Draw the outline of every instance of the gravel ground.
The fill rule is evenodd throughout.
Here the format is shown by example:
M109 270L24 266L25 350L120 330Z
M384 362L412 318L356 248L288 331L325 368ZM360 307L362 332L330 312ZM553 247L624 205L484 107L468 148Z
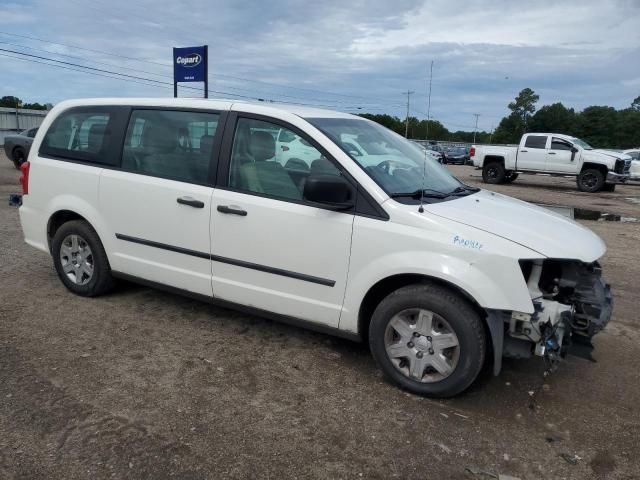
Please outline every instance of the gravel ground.
M501 377L483 376L467 394L447 401L433 401L405 393L384 382L365 346L287 326L134 285L122 284L112 295L87 300L68 293L57 279L49 257L23 244L17 210L6 205L7 194L18 191L18 174L4 156L0 156L0 213L0 479L163 478L336 478L489 479L479 471L522 478L640 479L640 413L640 369L639 324L637 320L640 224L583 221L605 239L609 249L602 263L616 300L613 322L596 340L596 364L570 356L555 374L545 380L541 360L506 361ZM526 200L599 209L640 218L640 187L624 186L614 193L578 194L571 179L526 177L509 186L491 188ZM465 182L478 183L480 173L471 167L451 167Z

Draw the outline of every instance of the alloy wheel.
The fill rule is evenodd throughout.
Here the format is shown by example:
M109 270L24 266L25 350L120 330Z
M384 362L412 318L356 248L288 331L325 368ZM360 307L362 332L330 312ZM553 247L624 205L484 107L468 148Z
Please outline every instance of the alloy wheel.
M423 383L429 383L438 382L448 377L456 368L460 353L460 345L457 335L446 320L433 312L425 309L408 309L400 312L391 318L385 330L385 350L392 363L402 374L411 379Z
M70 280L77 285L85 285L92 279L94 272L94 263L93 254L87 242L80 236L76 234L72 234L65 237L61 245L59 254L63 271Z

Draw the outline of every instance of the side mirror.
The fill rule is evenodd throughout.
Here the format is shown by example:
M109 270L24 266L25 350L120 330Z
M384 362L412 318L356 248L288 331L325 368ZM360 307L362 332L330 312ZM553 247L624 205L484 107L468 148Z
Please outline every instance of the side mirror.
M355 150L351 150L348 152L351 156L356 157L357 157L361 156L360 152L359 152Z
M313 174L306 178L304 189L304 198L306 200L320 204L325 207L334 210L348 210L354 206L354 195L352 186L343 177L335 175L317 174Z
M572 146L571 149L571 161L574 161L576 153L578 152L578 149L574 146Z

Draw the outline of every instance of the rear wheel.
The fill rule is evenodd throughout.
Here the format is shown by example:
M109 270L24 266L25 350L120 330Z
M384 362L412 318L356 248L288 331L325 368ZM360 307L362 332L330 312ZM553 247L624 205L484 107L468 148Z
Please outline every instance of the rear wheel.
M492 162L484 165L482 173L483 181L490 184L499 184L504 183L506 174L504 167L501 163L497 162Z
M466 300L448 289L432 284L421 284L404 287L392 293L380 303L373 314L369 331L369 339L372 355L387 377L398 386L417 394L435 397L449 397L461 393L475 380L483 365L486 349L486 340L480 317Z
M593 193L600 191L603 187L605 182L605 178L603 172L597 169L589 168L582 171L577 178L577 186L579 190L584 192Z
M66 223L59 227L52 240L51 252L56 270L64 286L77 295L90 297L100 295L109 291L113 286L114 282L107 257L102 244L96 232L87 222L80 220L74 220Z
M509 171L510 172L506 172L504 180L505 183L511 183L517 179L519 175L517 172Z
M21 147L16 147L12 152L12 160L16 169L20 169L20 167L26 160L26 154L25 150Z

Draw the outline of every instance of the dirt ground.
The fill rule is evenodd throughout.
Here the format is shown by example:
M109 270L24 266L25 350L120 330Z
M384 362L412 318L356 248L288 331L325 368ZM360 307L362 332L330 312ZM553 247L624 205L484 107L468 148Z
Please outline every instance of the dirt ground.
M467 394L447 401L429 400L402 392L383 380L365 346L265 320L127 283L108 296L89 300L68 293L57 278L49 257L23 243L17 209L7 206L7 194L18 191L18 172L0 155L0 479L103 479L334 478L489 479L501 474L526 479L640 479L640 324L637 319L640 272L640 223L582 222L604 238L609 249L602 263L615 295L614 319L596 339L595 363L570 356L555 374L544 379L542 360L507 361L499 378L484 375ZM524 177L512 185L490 189L537 202L593 208L640 218L640 187L624 186L614 193L580 194L571 179ZM451 167L464 181L474 184L481 180L474 167Z

